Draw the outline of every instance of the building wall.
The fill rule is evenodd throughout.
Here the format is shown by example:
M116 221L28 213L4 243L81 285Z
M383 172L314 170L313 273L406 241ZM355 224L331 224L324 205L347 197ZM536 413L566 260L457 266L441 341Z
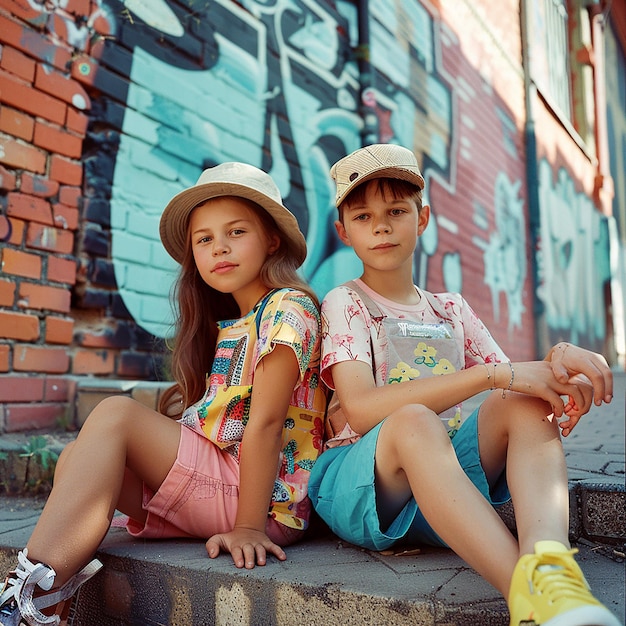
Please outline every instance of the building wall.
M604 237L593 203L593 160L571 151L571 142L550 115L537 115L543 213L555 218L542 233L542 251L560 252L552 238L560 220L571 219L570 197L589 231L579 229L568 252L593 251L595 261L584 266L588 279L575 295L598 299L581 311L577 299L554 296L564 283L563 273L553 269L536 273L528 210L525 143L525 94L519 2L503 0L495 13L486 1L370 2L369 45L359 47L356 2L303 0L267 2L219 0L203 3L152 0L144 16L115 0L58 0L46 3L0 0L0 308L0 427L5 431L73 423L74 382L82 377L158 380L168 377L163 355L173 319L169 296L176 269L159 242L157 223L169 197L195 182L203 167L227 160L245 160L271 173L306 234L309 252L302 271L320 295L360 272L357 258L339 242L331 227L335 216L328 170L334 161L367 141L396 142L414 149L422 166L433 216L415 258L416 280L426 289L461 291L514 361L538 358L549 340L564 336L594 348L607 338L607 324L598 321L604 296L593 287L593 276L606 276L598 250ZM537 293L544 309L536 336L535 276L540 275ZM558 197L558 213L550 212ZM575 283L574 271L564 277Z

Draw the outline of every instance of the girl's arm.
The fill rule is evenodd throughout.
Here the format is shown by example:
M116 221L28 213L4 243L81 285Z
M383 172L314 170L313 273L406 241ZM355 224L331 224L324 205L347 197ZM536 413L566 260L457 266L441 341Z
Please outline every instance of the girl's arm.
M251 569L256 565L265 565L267 551L283 561L286 557L284 551L267 537L265 530L272 493L278 470L278 463L285 417L287 413L291 397L299 376L298 361L292 348L279 344L259 362L255 371L249 420L245 428L241 446L240 467L239 503L235 525L232 531L212 536L206 544L209 556L214 559L222 549L231 553L235 566Z
M438 413L483 391L493 388L508 390L511 380L511 370L508 363L499 363L495 368L493 363L481 364L443 376L436 376L377 387L370 366L362 361L342 361L332 366L332 376L341 406L352 429L359 434L364 434L394 411L408 404L421 404ZM562 395L571 396L578 406L583 406L584 400L581 391L575 384L561 383L554 377L549 363L545 361L513 363L514 375L510 390L539 397L549 402L556 417L561 417L565 407Z

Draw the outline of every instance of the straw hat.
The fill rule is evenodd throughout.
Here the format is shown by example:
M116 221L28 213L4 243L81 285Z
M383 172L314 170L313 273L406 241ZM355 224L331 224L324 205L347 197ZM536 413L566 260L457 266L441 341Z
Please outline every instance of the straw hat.
M204 170L195 185L177 194L167 205L160 219L160 236L165 249L178 263L182 263L187 242L187 230L190 213L195 207L209 199L224 196L234 196L251 200L267 211L275 221L282 236L300 267L306 256L306 242L295 217L283 204L280 192L271 177L263 171L251 165L238 162L227 162Z
M423 190L425 184L414 153L406 148L392 144L374 144L359 149L341 159L332 166L330 174L336 184L337 189L335 203L337 207L354 188L364 182L377 178L391 178L403 180L412 183Z

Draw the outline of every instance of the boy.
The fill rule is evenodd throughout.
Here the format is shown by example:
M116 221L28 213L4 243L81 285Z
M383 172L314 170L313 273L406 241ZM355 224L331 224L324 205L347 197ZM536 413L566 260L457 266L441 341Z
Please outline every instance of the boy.
M360 149L337 162L330 171L336 184L339 219L334 223L341 241L354 249L364 265L361 278L331 290L322 303L322 379L336 393L326 418L330 438L312 473L309 489L316 510L339 537L368 549L383 550L400 541L450 547L504 595L508 602L512 625L571 626L619 626L619 622L591 593L568 544L568 482L559 429L566 437L592 404L612 401L612 374L602 356L563 342L552 348L544 361L512 364L460 294L432 294L413 285L413 253L430 217L430 207L422 205L423 180L414 153L400 146L377 144ZM462 424L459 403L487 389L497 390ZM518 538L513 537L493 508L513 497Z

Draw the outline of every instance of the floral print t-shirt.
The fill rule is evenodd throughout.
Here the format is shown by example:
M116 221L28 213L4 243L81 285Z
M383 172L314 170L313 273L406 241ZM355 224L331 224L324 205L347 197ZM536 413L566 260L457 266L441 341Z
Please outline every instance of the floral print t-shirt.
M185 425L197 431L239 461L244 430L249 419L254 373L261 359L271 352L278 343L293 348L299 364L300 378L294 390L284 423L279 466L272 496L269 514L277 521L292 528L303 530L307 527L310 511L310 503L307 494L310 471L322 449L323 422L326 405L326 397L323 387L319 384L320 318L316 305L307 294L290 289L285 289L274 292L247 315L240 319L219 322L219 331L213 367L207 382L207 389L202 399L186 409L180 421Z
M507 361L507 357L461 294L449 293L434 294L415 288L420 297L418 304L410 306L398 304L379 295L359 279L330 290L322 304L322 351L321 378L330 389L335 390L331 369L334 364L345 361L358 360L367 363L372 369L377 387L428 376L443 375L478 364ZM327 447L351 444L360 437L346 422L335 396L329 407L326 427ZM454 436L461 424L461 405L456 405L440 414L450 436Z

